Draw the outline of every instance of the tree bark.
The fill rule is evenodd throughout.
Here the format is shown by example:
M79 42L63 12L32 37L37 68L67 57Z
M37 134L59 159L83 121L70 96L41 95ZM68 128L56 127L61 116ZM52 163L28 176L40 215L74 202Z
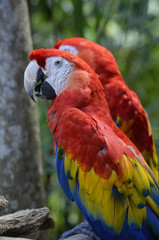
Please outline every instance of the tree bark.
M0 194L4 196L9 202L9 207L2 211L0 213L16 211L20 209L33 208L38 208L44 206L44 190L42 176L42 170L40 144L40 138L36 104L29 100L29 99L25 92L23 85L23 79L24 71L28 63L28 55L32 49L32 45L29 22L27 4L25 0L4 0L0 2Z

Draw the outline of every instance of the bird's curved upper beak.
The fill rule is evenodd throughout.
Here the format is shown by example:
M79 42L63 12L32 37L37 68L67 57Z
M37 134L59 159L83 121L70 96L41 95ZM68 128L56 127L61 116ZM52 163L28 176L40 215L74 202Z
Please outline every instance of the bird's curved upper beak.
M39 67L36 61L34 60L30 62L27 67L24 73L24 86L26 91L32 100L35 101L34 96L34 88L36 87L37 83L36 78L37 80L37 72L39 68Z
M47 81L44 80L48 77L44 74L44 73L41 67L40 68L36 61L37 60L32 60L27 67L24 73L24 86L26 90L26 91L32 100L35 102L34 94L37 97L41 98L50 99L55 99L56 95L54 90Z

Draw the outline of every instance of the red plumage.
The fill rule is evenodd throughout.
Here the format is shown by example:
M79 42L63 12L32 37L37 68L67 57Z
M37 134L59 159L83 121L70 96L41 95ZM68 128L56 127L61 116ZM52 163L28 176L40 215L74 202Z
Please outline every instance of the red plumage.
M40 67L52 69L51 74L45 75L45 79L40 88L44 86L46 81L51 77L50 87L60 86L60 80L66 81L65 87L50 104L47 117L48 123L53 134L56 153L57 174L61 185L64 191L70 200L74 200L91 226L93 230L101 239L114 239L115 235L119 239L133 239L134 235L138 239L144 238L145 239L154 238L158 239L158 202L159 188L158 183L139 151L126 135L116 126L110 114L101 83L94 72L83 60L72 54L55 49L37 50L30 54L32 60L36 59ZM67 70L64 60L61 68L56 68L56 58L52 58L52 65L43 66L45 59L56 56L64 58L69 61L69 67L73 66L69 76L62 71ZM28 78L28 76L36 77L36 74L30 74L31 70L39 71L36 63L32 62L31 66L35 68L27 68L25 81L29 81L28 90L30 91L31 87L35 89L37 84L34 79ZM56 82L57 71L61 73L58 77L58 81ZM38 54L43 57L40 61Z
M58 146L62 146L64 150L71 154L72 158L77 160L83 171L89 171L93 167L96 173L104 179L109 178L113 170L120 176L123 169L117 161L121 162L123 153L127 154L129 157L134 158L135 156L128 146L132 146L132 142L120 131L111 118L107 103L99 81L95 76L90 75L88 81L85 77L84 81L89 82L88 89L82 89L82 82L80 88L75 85L75 89L70 91L65 91L58 96L51 104L48 111L48 119L47 119L55 140L58 139ZM75 73L80 78L81 74L81 70L76 70ZM140 154L136 147L134 145L135 154ZM102 133L102 132L108 137L106 140ZM120 137L122 144L118 141ZM102 149L104 149L103 156L102 155ZM71 77L75 79L73 74ZM51 119L57 119L54 121ZM55 118L52 116L55 115Z
M143 155L145 159L158 179L158 163L152 131L148 118L148 116L146 112L143 108L139 99L135 93L129 89L123 79L121 74L118 69L118 66L113 56L110 51L103 47L97 44L82 38L71 38L69 39L60 40L53 46L56 48L67 45L75 47L78 52L77 55L87 62L94 70L98 74L100 82L101 82L104 88L105 96L109 106L111 114L113 118L117 123L119 127L129 138L137 147Z

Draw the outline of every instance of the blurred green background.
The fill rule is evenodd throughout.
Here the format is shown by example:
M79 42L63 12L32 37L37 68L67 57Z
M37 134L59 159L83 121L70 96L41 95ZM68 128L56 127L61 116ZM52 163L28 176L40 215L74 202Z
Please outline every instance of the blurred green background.
M131 1L123 0L118 1L114 0L28 0L32 35L34 48L51 48L58 39L80 36L103 45L113 52L119 66L119 68L128 86L136 92L149 115L153 130L158 154L159 156L159 4L158 0L135 0ZM39 100L38 104L39 112L41 135L41 142L43 158L44 176L47 201L47 204L56 223L56 228L49 233L50 239L57 239L61 233L73 227L83 220L83 218L74 203L70 203L66 198L59 185L56 174L55 161L53 154L53 139L47 124L46 119L47 109L50 103Z

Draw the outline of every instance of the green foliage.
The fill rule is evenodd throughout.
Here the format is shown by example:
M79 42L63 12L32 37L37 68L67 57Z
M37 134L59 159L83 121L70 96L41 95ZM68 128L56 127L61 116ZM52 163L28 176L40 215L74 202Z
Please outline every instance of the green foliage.
M130 1L122 0L118 1L114 0L40 0L28 0L29 7L34 48L51 48L56 41L60 38L65 38L79 36L84 37L90 40L95 41L103 45L112 51L118 63L121 72L130 88L136 92L147 111L152 125L158 153L159 153L159 75L158 71L159 47L159 7L158 0L136 0ZM46 117L48 105L45 101L39 101L39 110L41 134L41 142L43 153L43 158L46 192L48 204L51 210L52 215L56 222L56 228L51 235L50 239L58 239L59 234L76 225L82 218L78 210L75 205L66 200L65 196L61 190L57 180L55 165L55 160L53 156L53 142L51 134L46 122Z

